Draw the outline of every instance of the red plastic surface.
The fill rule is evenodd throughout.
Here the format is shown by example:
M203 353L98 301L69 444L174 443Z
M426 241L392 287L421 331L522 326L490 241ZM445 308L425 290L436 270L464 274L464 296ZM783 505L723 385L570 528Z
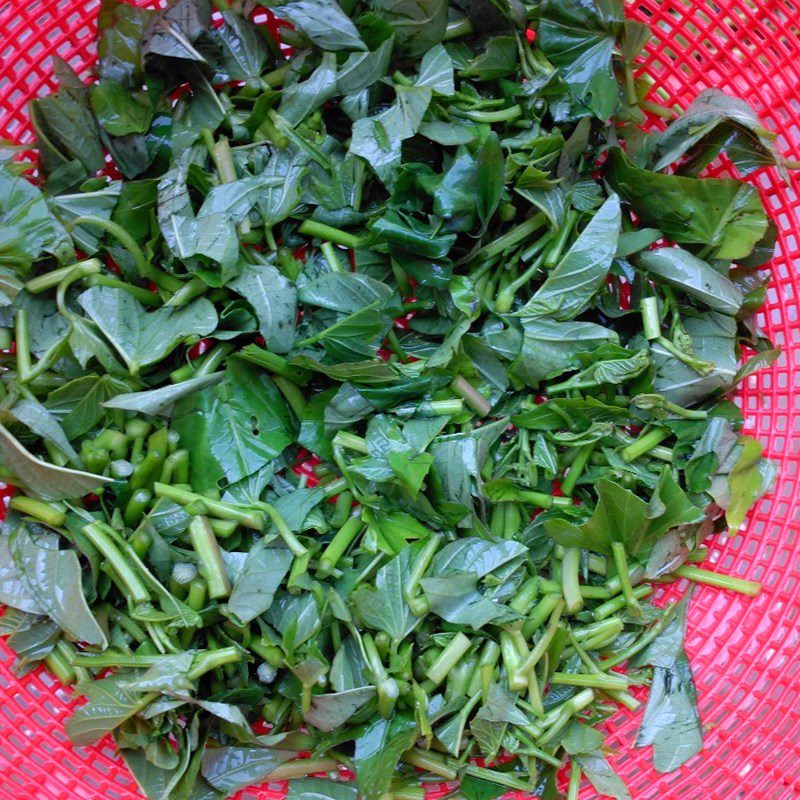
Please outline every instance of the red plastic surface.
M800 444L800 392L796 392L800 333L798 314L800 216L796 191L798 180L788 187L770 170L753 177L781 230L768 300L760 321L784 353L773 368L749 379L737 397L747 417L747 430L762 439L767 455L781 462L777 491L759 504L742 533L712 542L708 567L764 583L764 592L754 600L707 588L697 590L690 609L687 644L697 684L705 733L705 750L680 770L664 777L652 771L647 750L633 749L638 715L620 712L608 725L614 764L638 800L791 800L800 798L800 487L797 482ZM654 37L643 69L656 79L662 103L686 106L703 87L720 87L749 101L779 136L778 143L788 158L800 159L800 7L792 0L639 0L628 4L631 14L653 26ZM0 647L0 800L138 800L139 794L109 742L95 748L72 748L62 727L71 707L70 694L41 669L19 681L11 674L11 657L4 645ZM0 137L25 142L32 140L25 102L54 88L49 55L58 54L88 77L93 59L97 0L0 0ZM244 791L240 800L279 800L281 786ZM597 798L596 792L585 786L581 798Z

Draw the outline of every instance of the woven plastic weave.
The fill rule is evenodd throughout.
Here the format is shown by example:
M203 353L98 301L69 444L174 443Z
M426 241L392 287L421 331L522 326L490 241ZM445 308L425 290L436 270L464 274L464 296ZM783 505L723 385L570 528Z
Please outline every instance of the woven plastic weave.
M707 588L698 589L690 607L687 646L697 684L705 733L705 751L675 773L659 776L648 763L649 752L632 748L638 721L636 714L620 713L609 723L609 744L616 752L611 760L638 800L800 800L800 486L797 481L800 445L800 320L797 307L800 284L800 208L796 192L800 179L788 188L773 171L762 171L753 177L781 230L768 300L760 321L784 354L772 368L749 379L737 397L746 414L747 431L763 440L766 455L781 462L780 479L775 493L761 502L741 534L713 542L708 567L764 583L764 592L754 600ZM685 106L705 87L719 87L750 102L779 137L778 145L789 158L800 159L800 7L795 0L638 0L629 4L629 13L652 26L654 35L644 67L663 92L658 102ZM64 719L70 714L70 693L41 669L19 681L11 674L11 655L0 644L0 800L138 800L140 795L109 741L96 748L72 748L64 733ZM31 141L26 102L54 88L50 55L58 54L87 76L94 59L96 0L0 0L0 138ZM284 795L280 785L244 791L238 800L277 800ZM581 798L598 797L586 787Z

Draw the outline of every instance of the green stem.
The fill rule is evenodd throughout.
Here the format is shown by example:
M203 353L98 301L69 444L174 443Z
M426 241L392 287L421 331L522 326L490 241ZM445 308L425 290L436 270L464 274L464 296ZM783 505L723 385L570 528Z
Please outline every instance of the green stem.
M450 759L445 756L435 752L423 750L415 747L405 752L401 758L402 762L443 778L446 781L452 781L456 780L458 773L456 766L457 762Z
M642 615L642 608L633 592L628 569L627 556L625 550L624 544L620 542L612 542L611 545L612 554L620 584L622 593L629 611L633 615L638 617Z
M546 628L541 637L525 660L520 666L516 672L520 675L525 676L527 682L527 675L533 670L544 655L553 639L559 627L561 617L565 609L565 604L563 600L559 598L554 607Z
M546 216L540 212L511 229L480 250L476 257L486 259L501 255L505 251L517 245L529 237L535 232L546 225Z
M27 309L23 308L19 308L16 313L15 322L16 360L18 378L20 382L26 382L31 372L30 344L28 326Z
M249 510L243 509L233 504L215 500L182 488L156 482L153 487L155 495L159 497L164 497L184 506L196 503L198 508L204 508L207 514L223 519L234 520L245 527L260 531L264 529L264 519L262 514Z
M362 245L362 239L355 235L331 226L312 220L306 220L299 226L299 233L308 237L321 239L338 244L351 249L355 249Z
M398 336L394 328L390 328L387 334L386 339L387 344L391 350L395 353L401 362L405 362L408 360L408 356L399 340Z
M450 641L427 671L427 677L437 686L445 680L448 674L456 665L465 654L471 645L471 640L459 631Z
M284 542L294 555L298 557L304 556L307 551L307 549L296 537L277 510L272 505L262 502L254 503L254 507L264 512L271 520Z
M280 375L272 374L272 379L295 415L301 421L305 415L307 404L305 397L297 385L288 379Z
M324 242L319 246L327 264L332 272L343 272L342 264L339 258L336 250L331 242Z
M34 518L52 527L57 528L63 526L66 520L66 515L61 511L47 503L24 495L16 495L9 501L9 507L23 514Z
M477 123L489 124L493 124L512 121L517 119L522 116L522 108L518 105L513 105L505 109L494 111L465 110L454 107L450 109L450 113L454 116L465 118Z
M677 608L677 605L673 603L665 607L662 617L658 621L649 631L632 645L620 652L610 657L603 660L599 665L602 670L606 671L628 660L648 646L654 639L662 633L671 622Z
M138 605L150 602L150 593L127 559L117 547L110 534L113 533L105 523L99 522L92 522L82 528L83 533L111 566L117 575L127 591L129 599L133 604Z
M238 647L230 646L225 648L209 651L205 653L198 654L195 658L192 666L188 672L187 676L190 681L195 681L207 673L213 670L226 665L240 662L244 654Z
M344 431L339 431L334 437L333 442L333 446L335 446L355 451L367 455L369 453L365 439L354 434Z
M480 767L469 763L464 769L464 774L475 778L502 786L514 790L530 793L533 787L529 782L523 781L515 777L511 774Z
M202 516L197 516L192 519L189 526L189 534L192 546L200 561L200 572L207 584L208 596L212 599L221 599L229 596L232 587L222 559L220 547L213 530L206 518Z
M68 266L62 267L43 274L29 280L25 284L25 289L32 294L40 293L55 288L62 280L75 276L79 278L97 272L102 269L102 264L98 258L87 259Z
M472 21L468 18L462 18L448 23L443 36L442 40L447 41L464 36L469 36L473 31Z
M622 449L621 454L622 458L627 464L646 454L655 447L670 436L670 431L666 428L655 428L642 435L632 443Z
M526 579L518 589L514 597L509 604L512 609L518 613L523 614L527 614L533 606L540 592L538 575Z
M626 606L626 598L620 594L619 596L609 600L599 605L594 609L593 616L595 620L603 620L619 611ZM633 588L633 596L638 600L644 599L654 592L650 585L640 585Z
M357 512L346 521L343 526L339 529L322 554L318 562L317 575L322 578L328 577L335 567L339 560L364 528L360 513Z
M582 777L582 772L580 767L574 760L570 759L570 773L567 797L567 800L578 800Z
M76 682L76 672L74 668L74 660L71 664L68 654L59 647L63 642L58 642L50 653L45 657L44 662L48 670L56 676L63 685L68 686Z
M411 572L403 589L404 596L414 615L418 617L424 616L429 610L429 604L426 598L417 596L417 589L435 554L442 541L442 535L437 533L430 536L415 560Z
M571 547L566 550L561 564L562 580L562 593L564 598L566 614L574 615L583 608L583 599L579 579L581 552L580 547Z
M90 287L99 286L124 290L133 297L141 304L150 307L154 307L161 306L161 300L159 296L145 288L133 285L113 276L98 274L92 274L86 280L86 285Z
M172 292L178 291L183 285L181 281L153 267L148 261L139 245L127 231L115 222L93 215L86 215L77 218L69 223L66 227L70 231L79 225L91 225L100 228L118 240L121 245L127 250L133 259L138 272L141 277L152 281L162 288Z
M471 385L467 379L462 376L458 375L453 380L450 385L451 390L459 397L463 400L465 404L481 417L487 416L491 412L492 405L480 392Z
M199 278L193 278L187 282L176 292L169 299L164 305L166 307L180 307L186 305L192 300L206 292L208 288L207 284Z
M336 759L327 757L319 758L303 758L283 763L266 776L272 782L277 782L293 780L306 777L315 773L336 771L340 765Z
M503 287L498 293L495 302L495 311L499 314L504 314L510 311L517 291L523 286L530 282L536 273L540 270L544 256L539 257L522 273L515 279Z
M628 682L623 676L599 674L569 673L556 672L550 676L550 683L554 685L565 685L585 687L607 691L615 691L626 690L628 687Z
M685 578L694 582L730 590L754 597L760 593L762 587L759 583L718 573L690 565L684 565L675 570L674 574L679 577Z
M596 442L591 442L581 447L573 461L566 476L561 485L562 492L569 497L573 495L577 482L584 470L596 446Z
M551 246L544 257L544 266L547 268L553 268L559 260L564 249L567 241L574 227L578 220L578 216L577 212L573 210L569 210L565 216L564 222Z
M642 299L641 304L641 312L643 324L644 335L650 341L656 341L661 335L661 318L658 303L658 299L654 296L649 296Z

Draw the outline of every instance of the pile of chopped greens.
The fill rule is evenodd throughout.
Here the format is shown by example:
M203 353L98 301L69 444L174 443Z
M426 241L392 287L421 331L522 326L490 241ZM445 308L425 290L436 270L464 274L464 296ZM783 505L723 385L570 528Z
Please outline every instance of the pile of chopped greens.
M290 780L291 800L420 800L428 783L450 783L455 797L487 800L511 790L575 800L584 777L603 795L630 797L606 759L601 725L620 706L639 707L638 685L652 684L636 746L652 745L655 768L672 771L703 747L694 686L683 644L686 602L654 607L652 583L682 578L755 595L758 585L701 568L707 535L737 529L776 476L728 395L737 383L778 356L753 320L764 299L775 231L754 188L738 179L697 177L722 151L741 175L782 160L769 133L745 103L716 91L704 91L681 117L657 103L658 90L636 65L649 29L624 17L622 0L292 0L270 7L271 27L251 2L179 0L160 12L104 0L99 15L97 80L88 86L57 61L58 92L31 102L39 172L9 145L0 168L0 334L0 480L16 487L0 540L0 624L23 674L41 662L86 699L66 724L72 741L85 746L109 733L150 800L219 800L254 782ZM342 768L356 775L352 783L333 780Z

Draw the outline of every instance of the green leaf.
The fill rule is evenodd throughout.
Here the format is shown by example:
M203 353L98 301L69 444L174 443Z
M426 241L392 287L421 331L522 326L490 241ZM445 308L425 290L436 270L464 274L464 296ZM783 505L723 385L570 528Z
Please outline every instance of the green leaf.
M78 455L70 443L61 427L53 415L40 403L34 399L22 398L11 408L9 413L38 436L54 445L76 466L82 466Z
M375 577L374 588L362 586L352 595L355 609L365 625L373 630L384 631L396 642L400 642L418 624L419 619L413 615L404 597L403 590L409 579L414 559L419 549L416 544L405 548L378 571Z
M438 44L426 52L420 63L418 76L415 85L420 86L428 86L438 95L451 96L455 93L453 60L443 45Z
M477 204L478 215L484 227L488 224L498 207L504 186L505 163L499 139L496 134L492 133L487 138L478 154L476 166Z
M609 764L602 751L598 749L591 753L582 753L571 756L572 760L576 763L598 793L619 800L631 800L631 796L625 784Z
M228 746L226 747L206 747L203 753L201 770L204 778L215 788L229 795L250 785L263 782L281 764L299 755L295 751L254 747Z
M659 171L678 161L688 153L715 140L734 140L730 132L735 131L744 136L762 163L781 163L782 159L776 147L774 134L766 128L748 103L721 90L712 88L703 90L693 101L688 108L663 131L657 135L651 158L651 169ZM722 148L711 147L709 153L703 153L702 162L710 161Z
M338 70L337 79L337 91L345 96L359 92L375 83L387 74L394 43L394 39L390 37L379 45L374 51L351 53Z
M112 480L103 476L57 466L38 459L22 446L17 440L4 426L0 424L0 461L15 477L28 493L45 500L73 499L89 493L99 491L104 484L108 483Z
M727 389L733 385L737 372L737 362L734 351L735 345L736 322L733 318L716 312L710 312L704 316L684 319L684 328L691 338L695 356L714 365L714 369L707 375L702 375L676 358L657 343L651 344L651 357L656 368L656 373L653 383L654 389L668 400L682 406L691 406L713 394Z
M77 688L78 692L88 698L88 702L77 709L66 723L66 733L74 744L82 746L93 744L143 709L149 700L148 696L136 691L123 690L120 685L122 677L114 676L79 684Z
M154 18L147 27L142 38L141 47L142 56L146 60L155 56L192 61L205 62L205 56L192 45L211 27L211 9L208 0L176 0L166 8L154 14Z
M397 383L399 376L391 365L379 359L374 360L335 364L324 364L309 356L299 355L290 359L290 365L320 373L335 381L344 383L348 381L367 386L379 386Z
M44 198L39 190L23 177L12 174L6 167L0 165L0 217L3 221L0 231L0 266L25 274L33 263L45 251L55 254L62 260L70 256L71 246L50 211Z
M595 485L598 497L597 505L589 519L578 525L556 517L547 520L545 527L548 534L558 543L566 547L580 547L608 554L612 542L622 542L630 555L648 554L657 540L669 530L684 524L700 522L704 515L703 510L691 503L668 469L664 469L649 504L631 491L606 478L600 478Z
M282 396L268 376L239 360L232 360L227 367L225 381L178 401L174 413L174 427L180 433L182 446L189 450L193 487L199 492L218 487L221 479L234 483L254 473L278 456L294 439L294 428Z
M98 14L98 64L100 77L122 82L125 86L140 83L142 67L139 46L145 27L153 12L118 0L102 0Z
M466 537L450 543L441 549L434 558L429 571L430 575L446 575L461 572L471 573L480 579L511 561L521 558L526 552L524 546L514 541L500 541L494 542L474 537Z
M354 763L359 796L366 800L379 800L389 790L395 769L402 754L413 745L418 733L417 722L409 715L398 712L389 720L378 719L371 723L356 740L355 748Z
M300 200L302 181L307 169L308 156L302 152L292 154L287 150L277 152L270 157L262 174L265 180L264 187L257 197L257 209L265 225L273 226L281 222L294 211Z
M271 548L266 544L266 540L262 539L257 542L248 553L241 572L234 582L233 589L227 603L227 610L240 624L245 625L268 610L271 605L276 592L290 568L293 560L292 552L283 547Z
M485 700L469 725L483 752L490 753L499 753L508 724L513 724L525 727L531 724L529 720L516 706L517 697L502 686L496 683L491 683Z
M681 653L670 667L656 666L645 712L636 741L637 748L653 744L653 763L658 772L672 772L702 750L702 729L697 703L696 691L688 659L681 647Z
M401 162L401 144L416 134L432 97L432 89L427 86L395 86L396 101L390 108L374 117L367 117L354 122L350 151L359 156L371 167L385 184L392 185L394 178L394 172ZM398 0L414 5L416 0Z
M399 305L396 293L390 286L363 274L352 272L332 272L323 274L303 286L297 294L300 302L335 311L351 314L371 306L385 307L399 311Z
M44 406L57 418L68 439L73 440L85 434L98 424L104 415L103 404L111 398L121 393L125 393L129 388L127 384L110 376L85 375L63 384L49 394Z
M107 79L102 79L90 89L91 104L98 122L111 136L125 136L132 133L143 133L148 130L153 114L153 109L145 93L134 94L119 82Z
M747 257L767 232L768 219L756 189L737 180L713 178L697 179L648 171L635 166L619 148L611 148L605 174L609 183L625 202L629 203L644 224L659 228L667 238L679 243L692 243L710 245L715 248L715 256L720 259L737 260Z
M543 52L552 64L558 68L562 79L578 99L586 103L599 119L606 121L615 110L618 100L618 85L612 69L612 55L624 16L623 4L618 0L605 0L601 2L582 2L578 0L545 0L542 6L537 40Z
M391 25L397 40L397 48L410 57L420 56L442 41L447 23L448 3L443 0L377 0L373 6L374 10Z
M471 508L473 480L479 490L482 481L481 473L492 446L502 434L507 422L502 419L473 430L467 434L461 433L438 437L430 446L430 451L434 457L434 465L441 480L445 498L450 502L457 503L467 508Z
M296 126L315 110L319 108L337 92L336 67L336 56L332 53L325 53L319 65L306 81L298 82L286 85L281 95L281 101L278 112L290 125Z
M430 611L450 623L465 626L477 631L489 623L507 622L516 619L517 615L502 604L496 603L482 594L477 588L478 576L470 572L453 571L440 576L422 578L421 586L430 605Z
M726 510L726 520L730 530L735 531L739 529L754 503L773 488L777 475L776 463L762 457L762 444L757 440L743 436L738 440L741 447L736 461L728 477L731 498Z
M101 169L105 163L98 129L88 103L85 89L62 88L60 92L34 100L29 104L29 113L37 138L37 144L40 150L40 162L46 174L50 175L72 161L77 169L75 183Z
M278 4L270 3L269 8L276 16L289 22L304 33L315 44L322 49L331 51L344 50L363 50L367 49L354 24L335 0L292 0Z
M259 332L264 339L266 348L275 353L286 353L291 349L295 336L295 326L297 315L297 293L295 288L273 265L247 265L241 275L229 282L229 286L247 300L254 310L259 321Z
M574 321L565 322L530 317L521 319L523 334L521 350L511 366L512 373L528 385L535 386L544 379L555 377L568 370L579 366L578 354L586 352L590 352L603 344L619 342L616 332L594 323Z
M123 183L114 181L99 191L81 191L70 194L61 194L51 199L50 204L54 214L65 226L73 223L78 217L90 215L105 219L109 219L120 198ZM96 226L79 225L72 230L72 239L77 246L88 254L93 254L100 250L103 233Z
M171 417L174 405L179 400L220 382L224 377L224 373L220 372L193 378L179 383L165 386L160 388L130 393L119 394L101 404L105 408L120 409L155 416Z
M357 712L376 696L375 687L369 686L331 694L319 695L313 695L311 703L311 709L304 714L304 719L319 730L330 732L342 726Z
M515 36L496 36L489 39L486 43L485 50L471 60L467 68L461 71L461 76L472 78L478 81L490 81L514 73L518 66L518 59L517 42Z
M724 314L737 315L744 298L739 288L728 278L689 252L678 247L666 247L641 253L637 261L649 274L680 290L709 307Z
M215 30L215 39L221 50L221 58L219 62L217 79L246 81L259 78L269 56L269 50L256 25L233 11L222 11L223 26Z
M217 314L212 304L203 298L181 308L163 307L149 313L129 293L123 290L98 286L88 289L79 296L79 303L123 358L132 373L137 374L141 368L157 363L167 355L185 338L192 335L204 336L212 332L217 325Z
M536 317L547 316L562 321L571 320L584 311L603 284L617 250L621 216L618 197L612 195L606 201L526 305L517 314L524 317Z

